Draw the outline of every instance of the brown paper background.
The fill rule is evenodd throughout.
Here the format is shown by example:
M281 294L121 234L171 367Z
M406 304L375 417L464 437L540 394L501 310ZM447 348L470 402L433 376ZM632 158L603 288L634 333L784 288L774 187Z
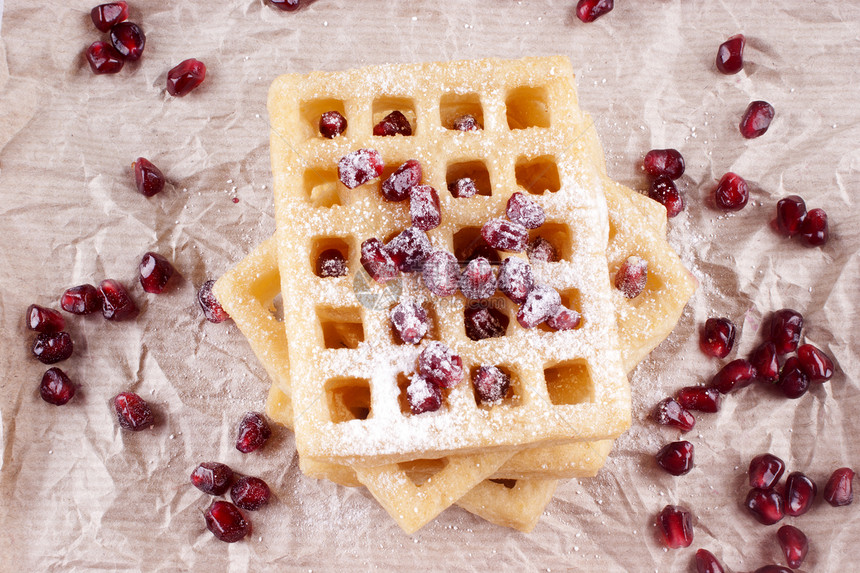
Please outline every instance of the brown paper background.
M574 18L572 1L380 1L318 0L296 13L281 13L257 0L132 2L131 16L148 34L144 57L115 76L93 76L81 52L100 37L87 16L94 2L5 2L0 47L0 372L0 556L2 571L180 570L361 569L691 571L696 547L709 548L734 572L782 561L774 527L759 526L741 507L750 457L769 450L823 485L832 470L849 464L860 471L860 354L855 336L860 296L860 217L856 212L860 182L860 3L843 1L619 0L614 12L587 26ZM307 479L299 473L291 433L281 430L261 453L242 455L233 448L235 425L245 410L261 409L269 380L233 324L207 324L194 299L198 285L221 274L274 231L265 104L268 85L279 73L340 69L376 63L567 54L577 72L581 106L593 115L606 151L610 176L641 191L648 185L638 166L648 148L676 147L686 156L687 172L680 181L689 208L670 223L670 240L702 283L675 331L634 374L634 422L597 478L563 483L534 532L527 535L496 527L453 507L412 537L404 535L367 493ZM646 420L652 404L682 386L707 381L722 364L697 350L697 327L709 316L729 316L742 331L731 357L744 356L760 341L760 327L771 311L788 306L804 312L806 339L828 351L839 366L834 379L792 402L756 386L726 399L720 414L702 416L686 438L696 444L696 469L679 479L655 469L653 453L680 434ZM56 307L63 288L108 277L126 282L142 310L138 320L122 323L66 315L77 350L62 366L81 387L73 401L60 409L42 402L36 389L45 367L31 358L23 314L30 302ZM205 530L201 513L210 500L187 482L195 464L214 459L269 481L277 499L253 515L254 536L235 545L222 544ZM790 522L808 533L812 548L802 571L831 572L860 569L860 504L834 509L819 499L812 512ZM794 192L830 214L831 241L823 249L810 249L776 235L769 226L777 199ZM666 503L682 503L696 514L695 542L689 549L665 551L655 538L653 517ZM108 407L109 398L123 389L139 392L158 409L156 428L135 434L119 430ZM137 262L150 249L171 259L183 278L162 296L146 295L136 282ZM752 199L745 209L729 216L713 208L710 190L728 169L752 183ZM166 70L190 56L208 64L207 82L187 98L173 99L164 90ZM754 98L770 101L778 113L767 135L748 142L737 133L739 117ZM735 76L718 75L712 63L718 44L739 31L747 35L746 70ZM134 192L130 163L142 155L162 167L171 184L150 200Z

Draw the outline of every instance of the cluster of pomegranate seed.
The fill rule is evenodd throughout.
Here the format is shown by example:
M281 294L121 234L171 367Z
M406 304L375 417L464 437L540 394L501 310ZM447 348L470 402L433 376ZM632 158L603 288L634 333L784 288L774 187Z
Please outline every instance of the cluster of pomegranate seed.
M410 136L414 133L411 125L406 117L402 112L395 110L390 113L386 116L378 123L373 128L373 136L393 136L397 135Z
M779 232L787 237L798 236L803 244L810 247L825 245L829 237L827 215L823 209L818 208L807 211L806 204L800 196L792 195L778 201L776 211L776 225Z
M221 500L213 501L204 513L204 519L207 527L219 540L229 543L237 542L251 533L251 524L239 508L250 511L259 509L268 503L271 495L270 488L263 479L251 476L244 476L233 482L234 472L228 465L216 462L205 462L198 465L191 473L190 480L193 485L205 493L215 496L222 496L229 488L232 503Z
M577 18L585 23L589 23L606 14L614 8L614 0L579 0L575 9Z
M88 47L85 53L86 58L94 74L113 74L119 72L126 61L135 61L139 59L143 52L146 40L145 35L138 25L126 21L128 17L128 3L121 1L96 6L91 12L92 21L98 30L109 34L109 42L97 41Z
M684 201L674 181L681 177L685 170L685 163L681 154L676 149L652 149L646 154L643 163L644 170L652 177L649 187L649 197L666 207L668 219L677 216L684 208Z
M443 401L442 390L452 388L461 382L463 374L462 358L441 342L432 341L423 349L418 358L418 372L411 377L410 383L407 388L407 396L411 412L414 415L440 410Z

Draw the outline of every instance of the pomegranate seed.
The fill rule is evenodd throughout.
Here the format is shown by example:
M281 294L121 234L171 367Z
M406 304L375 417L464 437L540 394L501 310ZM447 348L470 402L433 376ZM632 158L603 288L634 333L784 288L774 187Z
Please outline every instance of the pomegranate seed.
M198 465L193 471L190 476L191 483L200 490L211 495L221 495L226 492L233 478L233 472L231 468L225 464L214 462L205 462Z
M803 324L803 318L801 314L791 309L782 309L775 312L771 318L770 331L770 340L774 343L777 354L781 355L795 351L798 345Z
M135 317L138 312L138 308L123 285L117 281L110 279L105 279L100 283L99 288L103 298L102 314L105 318L111 320L124 320Z
M698 549L695 556L696 569L697 573L725 573L723 568L712 553L704 549Z
M40 333L34 341L32 348L32 353L38 360L44 364L53 364L65 360L71 356L73 352L73 344L71 338L67 332L59 332L55 333Z
M808 552L808 540L805 534L799 528L789 525L784 525L778 530L777 534L780 545L785 555L788 566L794 569L800 567Z
M538 203L519 192L515 192L508 200L506 210L506 215L509 220L520 224L528 229L535 229L544 224L546 218L544 210Z
M693 444L687 441L679 441L669 443L660 449L656 456L657 464L671 475L678 476L688 473L693 468L693 459L694 449Z
M801 369L811 382L819 382L829 380L832 376L834 368L831 360L824 352L810 344L805 344L798 347L797 354Z
M800 233L801 241L807 246L812 247L821 246L827 243L829 236L827 217L826 213L823 209L817 208L809 211L800 228Z
M477 131L483 128L478 123L475 117L470 114L465 114L456 118L453 123L453 129L459 131Z
M448 184L448 190L455 198L471 198L477 194L477 188L473 180L469 177L465 177Z
M853 501L853 494L852 483L855 473L852 469L846 467L835 470L824 487L823 494L824 499L831 505L835 507L850 505Z
M243 453L250 453L264 446L271 435L271 429L266 419L262 414L255 412L247 412L243 417L239 424L237 432L236 449Z
M783 498L777 491L773 490L752 489L747 496L745 502L745 506L757 521L765 525L771 525L781 520L784 516L784 502Z
M215 323L219 323L229 319L229 315L223 308L217 300L212 290L215 281L211 279L203 283L198 292L198 301L204 313L206 319L210 322Z
M145 35L138 25L131 22L121 22L111 27L110 32L110 39L113 46L120 54L123 58L129 61L137 61L141 56L145 46Z
M154 422L154 415L148 403L137 394L129 392L123 392L114 397L113 403L118 423L122 428L133 431L138 431L143 430L152 426Z
M139 276L140 282L145 292L156 294L162 293L166 285L174 273L174 267L162 256L153 252L147 252L143 257L139 265Z
M102 4L91 9L91 18L96 28L102 32L108 32L112 26L120 22L125 21L128 17L128 4L124 1Z
M390 241L384 248L396 265L398 270L409 273L421 271L425 261L432 252L433 248L426 233L417 227L411 227L406 229Z
M348 274L347 263L342 253L336 249L328 249L321 252L318 256L315 265L315 271L316 275L322 278L340 277Z
M399 339L403 342L409 344L418 344L427 333L429 328L429 319L426 310L416 301L409 300L400 303L391 309L389 315L390 321Z
M432 253L424 262L422 273L423 284L435 295L444 297L454 295L459 288L460 272L460 267L454 255L445 251L437 250Z
M348 189L353 189L370 181L380 176L384 168L384 163L378 151L371 149L359 149L346 155L338 161L338 173L339 179Z
M413 376L407 389L407 395L410 405L410 410L413 415L436 411L440 409L442 405L442 398L441 389L423 376L417 375Z
M212 503L207 509L204 515L207 528L211 532L220 540L229 543L237 542L251 533L251 524L245 518L239 509L233 504L229 502L219 500Z
M724 174L715 190L715 199L718 206L723 209L729 211L736 211L742 209L747 203L749 196L748 186L745 180L736 174L731 172Z
M470 246L474 248L473 249L470 254L463 259L466 264L480 257L487 259L492 265L498 265L502 262L498 251L489 246L482 238L476 238Z
M664 176L669 178L675 180L681 177L685 170L685 162L681 154L676 149L654 149L649 151L645 156L643 164L646 172L654 177Z
M771 454L767 453L756 456L751 460L748 471L750 487L758 489L771 489L778 483L785 469L785 463L779 458Z
M647 260L634 255L627 258L618 270L616 274L614 283L616 288L627 298L632 299L638 296L644 291L647 281L647 269L648 265Z
M531 266L525 260L515 257L509 257L504 260L499 268L498 281L498 287L509 299L518 304L523 304L534 286L534 278Z
M684 208L684 201L674 182L669 177L660 175L651 181L648 194L650 198L656 201L665 207L667 211L667 217L672 218L678 215Z
M510 318L498 309L479 306L465 309L464 313L465 331L468 338L475 341L504 336L506 333Z
M790 569L782 566L774 565L767 565L756 569L754 573L795 573Z
M321 114L319 125L319 130L322 136L328 139L332 139L344 133L348 125L345 117L339 111L329 111Z
M51 334L59 332L63 330L65 326L65 321L62 315L58 311L37 305L33 304L28 307L26 314L27 327L32 330L43 333Z
M654 411L653 416L656 422L663 425L668 425L679 429L683 432L689 432L695 425L695 418L689 411L684 408L673 398L666 398L658 403Z
M123 68L124 60L120 54L110 43L102 41L96 41L86 49L85 56L94 74L114 74L119 72Z
M74 395L76 390L75 386L70 379L61 369L54 367L46 371L41 380L40 387L40 396L44 401L57 406L66 404Z
M441 208L438 193L435 188L428 185L415 185L410 192L410 215L414 227L423 230L430 230L438 227L441 222Z
M536 285L528 294L525 301L520 307L517 313L517 320L522 327L527 328L532 328L546 321L553 316L561 305L561 299L559 293L553 288L543 285Z
M460 289L466 298L472 300L482 300L490 298L496 291L497 287L497 280L493 268L487 259L483 257L478 257L468 263L461 276L459 283Z
M163 190L165 185L165 178L161 171L153 164L148 160L140 156L132 165L134 170L136 185L139 192L146 197L150 197L155 195Z
M756 138L762 135L767 131L774 116L775 111L771 104L764 101L753 101L748 106L743 116L739 125L740 132L744 138L751 139Z
M716 59L716 67L721 73L729 75L738 73L743 67L743 52L745 45L745 37L740 34L731 37L718 48Z
M750 362L744 359L737 359L725 365L714 377L711 382L711 387L717 389L720 393L725 394L746 387L753 381L757 374L754 368Z
M101 311L103 302L101 293L93 286L89 284L83 284L66 290L61 297L60 304L62 309L72 314L81 315L89 314Z
M412 127L408 120L402 112L395 110L390 113L381 121L373 127L373 136L394 136L396 135L411 136L413 133Z
M167 90L170 95L178 97L183 97L195 89L204 81L206 74L206 68L205 64L195 59L191 58L183 61L173 68L167 74Z
M507 221L503 219L492 219L482 227L481 234L485 241L492 247L499 250L515 252L521 252L525 250L528 242L528 230L521 224L511 221Z
M773 383L777 381L779 374L779 364L778 357L774 343L769 341L765 341L758 346L751 354L749 360L756 372L757 378L766 382Z
M410 192L415 186L419 185L422 178L422 169L420 163L414 159L410 159L397 168L381 185L381 192L384 198L389 201L401 201L410 197Z
M556 262L560 259L554 246L548 241L542 237L536 237L528 246L527 253L529 260L533 262L537 261L546 262Z
M475 374L473 380L476 397L480 403L490 405L500 403L507 394L510 387L511 381L510 377L496 366L481 366Z
M585 23L590 23L612 10L614 6L614 0L579 0L576 7L576 14L578 19Z
M800 398L809 389L809 379L800 367L800 362L797 357L793 356L787 359L780 373L778 385L781 390L786 397L792 399Z
M791 237L799 233L807 214L806 206L804 200L795 194L782 199L777 202L777 211L776 220L779 231L787 237Z
M701 335L700 344L701 350L707 355L718 358L724 358L731 352L735 338L735 326L728 318L708 318Z
M372 238L364 241L361 246L361 255L360 260L363 267L372 278L378 282L384 283L397 276L398 272L397 264L381 242L377 238Z
M790 516L799 516L807 512L811 507L817 492L817 485L808 477L800 472L791 472L786 479L785 496L785 513Z
M684 387L677 393L676 400L684 409L712 413L719 411L721 400L721 395L718 389L700 386Z
M419 356L418 363L419 371L428 381L442 388L451 388L459 384L463 377L463 367L461 357L453 352L450 348L438 341L431 341L424 349Z
M658 530L664 544L670 548L679 548L688 547L692 544L694 533L693 535L692 514L685 508L680 506L668 505L658 514L657 521Z
M547 319L546 324L554 330L559 331L569 330L578 328L582 320L581 314L575 310L566 308L563 306L559 306L554 313L554 314Z
M256 477L244 476L238 480L232 487L230 491L230 496L234 504L240 508L251 511L259 509L267 504L270 498L271 493L269 487L264 480Z
M283 11L293 11L297 10L300 6L302 0L269 0L273 6Z

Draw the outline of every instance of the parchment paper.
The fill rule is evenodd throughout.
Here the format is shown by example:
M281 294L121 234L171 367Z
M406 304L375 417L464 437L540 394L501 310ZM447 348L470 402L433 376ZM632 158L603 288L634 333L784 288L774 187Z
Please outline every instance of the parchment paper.
M665 0L616 3L615 11L588 26L575 19L572 1L470 2L317 0L295 13L282 13L258 0L131 2L131 17L148 35L143 59L114 76L93 76L82 55L87 45L103 37L88 19L92 1L37 3L6 1L0 50L0 308L4 346L0 356L0 449L0 571L180 570L476 570L692 571L695 548L709 548L734 572L782 560L774 526L760 526L742 509L749 459L768 450L823 485L833 469L848 465L860 471L860 355L855 337L860 289L860 216L856 213L860 174L860 3L840 1ZM219 276L274 231L265 104L268 85L279 73L333 70L377 63L566 54L577 71L581 106L593 115L607 154L610 176L644 191L641 157L651 148L676 147L688 161L680 183L689 207L669 224L671 241L702 284L673 334L634 374L634 423L596 479L564 482L535 531L527 535L493 526L454 507L411 538L403 534L366 492L314 481L299 474L291 433L279 429L263 452L244 456L234 449L234 428L244 411L261 410L269 381L234 325L206 323L194 297L200 283ZM723 363L698 351L698 329L709 316L729 316L741 329L731 360L755 348L770 311L792 306L806 316L805 338L830 354L838 365L835 377L794 402L758 386L726 398L719 414L701 416L687 438L696 445L696 469L674 478L656 468L653 457L660 446L681 436L646 419L653 404L683 386L707 381ZM108 277L127 283L142 312L136 321L112 323L99 317L66 317L76 353L60 366L81 386L75 399L61 408L44 403L36 390L45 367L29 356L33 333L24 328L24 311L31 302L55 307L64 288ZM277 499L253 515L253 537L228 546L205 530L201 513L211 500L188 483L188 474L201 461L220 461L269 481ZM788 522L806 531L812 547L801 571L832 572L860 569L860 503L833 509L819 498L812 512ZM830 215L831 242L811 250L775 234L769 225L778 199L794 192ZM696 515L695 542L689 549L664 550L655 536L654 517L666 503L683 503ZM118 429L107 402L123 389L141 393L158 411L155 429L134 434ZM171 259L183 278L162 296L146 295L137 282L137 263L151 249ZM721 175L731 169L752 183L751 204L734 215L715 210L710 192ZM200 89L180 100L164 91L166 71L189 56L206 62L208 77ZM159 165L171 182L163 193L149 200L135 192L130 164L142 155ZM766 136L743 140L736 125L747 104L757 98L773 103L777 115ZM740 31L747 36L745 71L733 77L716 73L713 62L718 44Z

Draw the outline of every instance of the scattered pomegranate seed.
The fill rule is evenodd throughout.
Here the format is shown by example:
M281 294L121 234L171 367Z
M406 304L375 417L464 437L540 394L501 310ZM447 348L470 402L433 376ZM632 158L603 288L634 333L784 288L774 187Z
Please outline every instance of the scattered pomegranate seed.
M436 341L431 341L424 349L419 356L418 363L419 371L430 382L442 388L451 388L459 384L463 377L463 370L462 359L443 343Z
M220 323L230 318L228 314L217 300L212 290L216 280L210 280L203 283L198 292L198 301L204 313L205 317L209 322L216 323Z
M665 176L673 180L680 178L683 174L685 170L685 162L681 154L676 149L654 149L649 151L645 156L643 164L645 171L653 177Z
M776 350L774 343L770 341L765 341L758 346L751 354L749 360L756 372L757 378L766 382L773 383L778 380L780 367Z
M460 267L455 257L450 253L442 250L438 250L431 253L424 262L422 272L422 277L424 285L435 295L444 297L454 295L459 288L460 272Z
M135 178L137 189L141 194L147 197L151 197L162 191L165 185L165 178L161 171L153 164L148 160L140 156L132 165L134 170Z
M170 95L178 97L183 97L201 85L205 78L206 74L206 67L204 63L192 58L183 61L173 68L167 74L167 90Z
M779 481L785 469L785 463L779 458L769 453L756 456L751 460L748 471L750 487L765 490L773 488Z
M793 399L800 398L808 390L810 382L808 378L801 368L799 359L794 356L790 356L786 361L780 373L778 384L779 388L787 398Z
M271 429L266 419L262 414L255 412L247 412L243 417L239 424L237 432L236 449L243 453L250 453L263 447L271 435Z
M767 565L756 569L754 573L795 573L790 569L782 566L776 565Z
M717 389L720 393L725 394L746 387L754 380L757 375L755 369L750 362L744 359L737 359L725 365L714 377L711 382L711 387Z
M521 252L525 250L528 242L528 230L521 224L511 221L507 221L503 219L492 219L482 227L481 234L485 241L493 248L504 251L517 252Z
M546 218L544 210L538 203L519 192L515 192L508 200L506 210L506 215L509 220L520 224L528 229L535 229L544 224Z
M748 186L745 180L736 174L731 172L724 174L715 190L715 199L718 206L723 209L729 211L736 211L742 209L747 203L749 196Z
M373 136L394 136L396 135L411 136L413 133L412 127L408 120L402 112L395 110L390 113L381 121L373 127Z
M441 222L441 208L438 193L435 188L428 185L415 185L410 192L410 214L413 226L422 230L430 230L438 227Z
M470 177L465 177L448 184L448 190L455 198L471 198L477 194L477 188L474 181Z
M74 395L76 390L75 386L67 375L59 368L53 367L46 371L41 379L40 388L40 396L44 401L57 406L66 404Z
M522 327L527 328L532 328L546 321L553 316L561 305L561 299L559 293L554 289L545 285L536 285L529 292L524 303L520 307L517 313L517 320Z
M348 189L353 189L370 181L380 176L384 168L384 163L381 156L378 151L371 149L358 149L346 155L338 161L338 173L339 179Z
M392 308L389 314L390 321L399 339L405 343L410 344L418 344L427 333L429 329L429 319L426 310L417 302L413 300L407 300L400 303Z
M695 425L695 417L687 410L683 407L673 398L666 398L658 403L654 410L653 417L657 423L674 427L684 432L690 431Z
M27 327L32 330L43 333L51 334L59 332L63 330L65 326L65 321L62 315L58 311L37 305L33 304L28 307L26 314Z
M753 101L748 106L743 116L739 125L740 132L744 138L751 139L756 138L762 135L767 131L775 113L773 106L767 102L763 101Z
M580 326L582 319L581 315L578 311L559 306L554 313L554 314L547 319L546 324L554 330L559 331L569 330L578 328Z
M148 403L137 394L129 392L123 392L114 397L113 403L118 423L122 428L133 431L138 431L143 430L152 426L154 422L154 415Z
M110 39L113 46L120 54L123 58L129 61L135 61L140 58L144 50L146 38L144 33L139 26L131 22L121 22L111 27L110 32Z
M384 283L391 279L396 277L398 273L398 268L396 263L383 244L377 238L372 238L364 241L361 246L361 255L360 260L362 265L369 275L377 282Z
M694 533L693 534L692 515L685 507L671 505L667 505L657 516L657 522L658 530L664 544L670 548L679 548L688 547L692 544Z
M332 139L344 133L348 126L346 118L339 112L335 110L321 113L319 124L319 130L322 136L328 139Z
M192 472L190 476L191 483L200 490L207 494L219 496L225 493L230 485L234 475L232 469L228 466L222 463L214 462L205 462L198 465Z
M787 237L791 237L799 233L801 226L805 219L807 214L807 209L804 201L800 196L792 195L782 199L777 202L777 211L776 220L779 231Z
M771 525L781 520L784 516L784 502L783 498L777 491L773 490L751 489L745 501L745 506L757 521L765 525Z
M489 338L497 338L505 335L509 322L509 318L501 310L479 306L477 307L467 307L464 312L464 324L467 337L472 340L477 341Z
M475 117L470 114L465 114L456 118L453 123L453 129L459 131L477 131L483 129L478 123Z
M511 382L510 377L497 367L484 365L480 367L474 376L473 381L476 397L480 403L489 405L496 404L502 401L508 392Z
M632 299L640 295L644 290L647 283L647 269L648 265L647 260L634 255L627 258L616 273L614 283L616 288L627 298Z
M529 293L534 288L534 276L531 266L523 259L516 257L508 257L500 265L498 277L498 287L509 299L518 304L524 304Z
M614 0L579 0L576 7L576 14L578 19L585 23L589 23L609 12L614 8Z
M61 297L60 301L60 305L62 309L72 314L81 315L89 314L101 311L103 302L101 293L93 286L89 284L83 284L66 290Z
M666 176L661 175L651 181L648 194L650 198L656 201L665 207L667 211L667 217L672 218L678 215L684 208L684 201L672 179Z
M829 236L827 217L826 213L823 209L817 208L809 211L800 228L800 233L801 241L807 246L812 247L821 246L827 243Z
M704 549L698 549L695 555L696 571L698 573L724 573L723 567L712 553Z
M745 38L741 33L731 37L719 47L716 58L716 67L721 73L729 75L738 73L743 67L743 52L745 45Z
M103 298L102 312L104 317L109 320L123 320L132 318L138 314L138 307L131 298L125 287L119 282L112 279L105 279L99 285L99 290Z
M797 351L797 356L802 370L811 382L820 382L828 380L832 377L834 368L832 361L824 352L810 344L804 344L799 347Z
M422 177L422 169L420 163L414 159L410 159L397 168L381 185L381 192L384 198L389 201L401 201L410 197L410 191L416 186L420 184Z
M71 338L67 332L59 332L55 333L40 333L34 341L32 348L32 353L38 360L44 364L53 364L65 360L71 356L73 352L73 344Z
M539 236L534 239L528 246L527 253L529 260L533 262L537 261L546 262L556 262L560 259L554 246L547 240Z
M232 487L230 491L230 496L234 504L240 508L251 511L259 509L267 504L270 498L271 492L269 487L264 480L256 477L248 476L244 476L238 480Z
M785 513L790 516L799 516L807 512L811 507L817 492L817 485L808 477L800 472L791 472L786 479L785 496Z
M114 74L119 72L123 68L124 60L120 54L110 43L102 41L96 41L89 46L85 52L85 56L94 74Z
M785 555L788 566L794 569L800 567L808 552L809 544L806 536L799 528L789 525L784 525L778 530L777 534L780 545Z
M695 386L691 387L685 387L678 391L676 398L677 401L684 409L712 413L719 411L721 400L721 395L718 389L700 386Z
M502 262L498 251L489 246L482 238L476 238L470 246L473 247L470 254L462 259L466 264L480 257L487 259L492 265L498 265Z
M128 17L128 4L124 1L102 4L91 9L91 18L96 28L102 32L108 32L112 26L120 22L125 21Z
M233 504L229 502L219 500L212 503L207 509L204 515L207 528L211 532L220 540L229 543L237 542L251 533L251 525L238 508Z
M273 6L283 11L294 11L298 9L301 4L301 0L269 0Z
M439 410L442 405L442 398L441 389L423 376L418 375L414 375L411 379L409 386L407 388L407 395L410 405L410 410L413 415L418 415L427 412L433 412Z
M384 248L396 265L398 270L409 273L421 271L425 261L432 252L433 248L426 233L418 227L411 227L404 230L390 241Z
M459 283L460 289L466 298L472 300L484 300L489 298L496 292L497 286L497 279L492 266L486 258L482 257L478 257L468 263L461 275Z
M322 278L340 277L348 274L347 262L342 253L337 249L328 249L323 251L319 254L315 263L315 274Z
M823 491L823 497L829 504L835 507L850 505L853 501L853 494L852 483L855 473L852 469L846 467L835 470L828 480Z
M782 355L795 351L798 345L803 324L803 318L801 314L794 310L790 309L782 309L775 312L771 318L770 329L770 340L774 343L777 354Z
M168 282L175 272L173 267L167 259L157 253L151 252L147 252L143 257L139 265L139 276L140 282L145 292L156 294L162 293Z
M683 475L689 472L693 466L693 461L694 449L693 444L687 441L676 441L663 446L656 455L656 459L659 466L672 475L677 476Z
M701 333L700 344L700 348L706 355L718 358L724 358L731 352L735 338L735 325L728 318L708 318Z

